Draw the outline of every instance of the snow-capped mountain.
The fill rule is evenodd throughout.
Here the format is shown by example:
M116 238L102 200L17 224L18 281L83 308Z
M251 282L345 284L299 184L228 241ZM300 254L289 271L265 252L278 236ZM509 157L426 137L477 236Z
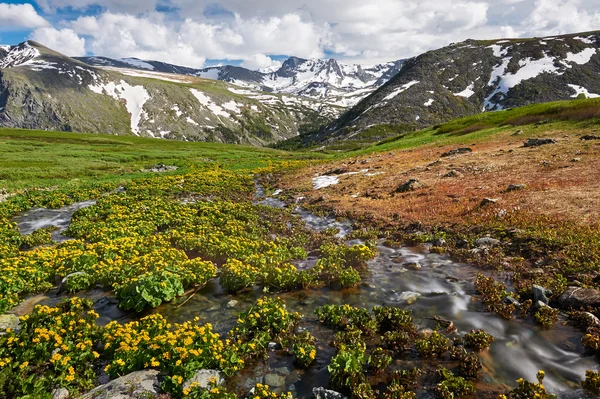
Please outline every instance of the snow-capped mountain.
M184 74L209 79L225 81L233 84L267 92L292 94L328 102L333 105L344 107L352 106L392 78L400 70L403 60L372 66L365 66L341 63L333 59L327 60L310 59L310 60L292 57L285 61L281 67L275 71L253 71L245 68L228 65L204 68L199 70L155 61L140 60L135 58L117 59L112 59L104 57L82 57L78 59L91 65L102 67L141 69L151 71Z
M543 38L477 41L469 40L426 53L406 61L399 72L390 81L345 113L342 117L320 132L306 138L305 142L314 142L361 137L361 133L374 125L383 124L395 125L395 132L401 127L407 131L434 125L454 118L527 105L534 103L571 99L579 96L600 97L600 31Z
M0 46L0 126L23 128L103 133L196 141L212 141L264 145L295 136L301 131L329 122L341 114L342 109L323 102L296 96L266 93L214 80L208 80L192 76L158 72L166 67L160 63L152 64L133 59L119 60L121 64L130 66L129 70L110 60L99 59L106 67L98 68L60 54L29 40L16 46Z

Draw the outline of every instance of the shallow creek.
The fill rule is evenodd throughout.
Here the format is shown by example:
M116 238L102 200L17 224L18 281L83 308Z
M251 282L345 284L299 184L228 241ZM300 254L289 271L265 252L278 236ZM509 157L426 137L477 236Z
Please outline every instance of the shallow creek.
M493 397L492 391L498 392L503 384L514 388L516 379L522 377L534 382L536 373L540 368L546 371L545 386L561 398L580 398L585 397L578 384L587 369L597 370L598 364L594 357L586 357L580 342L583 333L572 327L558 323L550 330L539 329L531 320L505 320L483 310L480 302L473 297L475 293L473 282L480 269L452 261L448 256L435 254L406 247L397 249L386 247L379 241L379 256L368 264L368 274L359 287L340 291L324 289L281 294L275 294L286 301L289 310L301 312L306 317L302 323L317 339L318 356L316 364L306 371L295 370L290 357L271 352L270 360L254 364L233 380L232 385L244 393L257 382L264 382L281 390L291 390L300 398L310 398L313 386L327 386L327 366L334 352L328 344L333 335L332 331L318 323L313 312L317 307L327 304L348 304L360 307L371 308L376 305L390 305L413 310L416 324L422 328L435 328L437 324L433 316L452 321L462 335L472 329L484 329L496 338L489 350L480 354L484 367L484 375L477 387L490 394L476 397ZM200 317L201 322L211 322L217 332L225 333L234 326L238 314L266 293L259 289L239 295L228 295L214 279L207 286L185 302L186 298L153 310L164 315L171 322L183 322L195 317ZM67 228L74 210L94 204L88 201L55 211L34 210L16 219L24 235L47 225L57 225L62 229ZM83 295L94 299L103 324L113 319L125 322L137 319L141 315L120 312L114 299L96 290ZM351 223L316 216L297 207L294 212L311 228L318 230L334 227L339 228L341 238L352 230ZM273 197L267 197L260 186L257 191L257 202L268 206L285 207L285 203ZM423 364L414 354L408 354L401 364L404 369ZM40 302L52 305L60 299L51 293ZM409 270L403 264L417 261L422 267L418 270ZM309 267L317 260L310 258L297 264L298 268ZM419 392L419 397L426 398L431 397L425 392ZM64 241L67 237L57 235L57 241Z

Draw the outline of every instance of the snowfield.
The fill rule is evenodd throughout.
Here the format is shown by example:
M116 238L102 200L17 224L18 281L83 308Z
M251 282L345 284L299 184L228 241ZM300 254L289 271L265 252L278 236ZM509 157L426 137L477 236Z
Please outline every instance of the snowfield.
M130 114L131 126L131 130L135 135L139 135L140 130L139 125L142 119L147 118L147 115L143 108L145 103L151 98L149 94L143 86L132 86L123 80L121 80L120 84L116 84L113 82L105 83L98 83L94 85L88 85L89 89L98 94L106 94L117 100L124 100L126 108Z

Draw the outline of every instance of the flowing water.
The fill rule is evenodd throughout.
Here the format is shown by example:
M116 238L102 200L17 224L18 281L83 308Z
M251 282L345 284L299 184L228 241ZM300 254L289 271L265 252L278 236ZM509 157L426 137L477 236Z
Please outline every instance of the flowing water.
M583 333L570 326L558 323L550 330L542 330L530 320L505 320L493 314L484 312L481 303L475 299L473 281L481 270L469 265L453 261L447 256L413 248L389 248L381 240L378 244L379 256L368 263L368 275L358 288L338 291L329 289L310 290L277 295L285 300L289 310L301 312L305 317L303 324L317 339L318 355L316 364L307 371L295 370L289 356L281 356L272 351L269 360L254 365L234 380L233 385L241 391L249 389L257 382L264 382L281 390L292 390L299 397L308 399L314 386L327 386L327 366L334 352L328 344L333 332L319 324L313 313L317 307L327 304L345 304L367 308L379 305L390 305L413 310L416 324L423 328L436 328L434 316L453 321L461 335L473 329L483 329L494 336L495 340L490 349L481 353L481 359L484 365L484 376L478 386L490 394L476 397L493 397L491 393L515 386L514 380L521 377L534 381L538 369L546 370L545 387L562 398L581 398L586 396L579 388L579 383L588 369L598 370L598 363L594 357L584 356L584 349L580 342ZM198 316L202 322L211 322L217 332L225 333L235 325L238 313L246 309L265 293L260 289L234 296L223 291L218 281L214 280L188 300L164 305L152 311L163 314L171 322L183 322ZM35 210L18 218L19 226L24 233L51 224L59 223L61 228L66 228L73 211L94 202L86 202L56 211ZM125 323L141 316L119 311L115 300L99 291L84 295L94 299L103 324L115 318ZM337 226L341 238L351 231L352 224L314 215L296 207L294 212L316 231ZM266 197L260 185L257 191L257 203L283 208L285 203L275 198ZM416 356L408 354L408 360L402 362L403 369L424 364ZM311 258L299 263L298 267L309 267L317 260ZM416 262L422 266L415 271L406 265ZM59 298L47 298L48 303L56 302ZM428 394L421 391L418 396L426 398Z
M69 227L73 215L77 210L94 205L96 202L94 199L73 204L64 208L56 209L37 208L23 213L15 218L22 235L28 235L39 229L53 226L57 228L52 234L53 241L62 242L69 240L70 238L60 234Z

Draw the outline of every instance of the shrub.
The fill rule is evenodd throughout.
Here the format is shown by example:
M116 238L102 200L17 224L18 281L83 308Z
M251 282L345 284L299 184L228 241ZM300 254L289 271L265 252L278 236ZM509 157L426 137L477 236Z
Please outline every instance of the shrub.
M442 381L438 383L436 388L442 399L451 399L460 398L464 396L474 394L475 392L475 387L473 383L461 377L454 376L452 372L440 366L438 373Z
M367 362L371 368L376 372L374 373L380 373L384 371L388 367L392 361L392 358L387 351L383 349L378 347L373 350L370 355Z
M357 386L361 383L365 381L365 377L363 373L363 365L365 362L365 353L361 350L340 350L332 359L328 368L331 384L336 387L341 388L352 388Z
M231 292L238 292L250 288L255 284L259 271L258 269L235 259L229 259L225 265L221 269L221 274L219 280L222 287Z
M463 338L465 346L469 348L472 348L478 351L488 348L494 341L494 337L482 330L472 330L471 332L466 334Z
M440 356L444 354L449 348L449 339L443 336L436 331L435 331L428 337L424 337L420 339L416 340L416 347L417 351L421 357L427 357Z
M595 372L591 370L587 370L585 379L582 383L582 387L587 391L592 393L595 395L600 396L600 372Z

